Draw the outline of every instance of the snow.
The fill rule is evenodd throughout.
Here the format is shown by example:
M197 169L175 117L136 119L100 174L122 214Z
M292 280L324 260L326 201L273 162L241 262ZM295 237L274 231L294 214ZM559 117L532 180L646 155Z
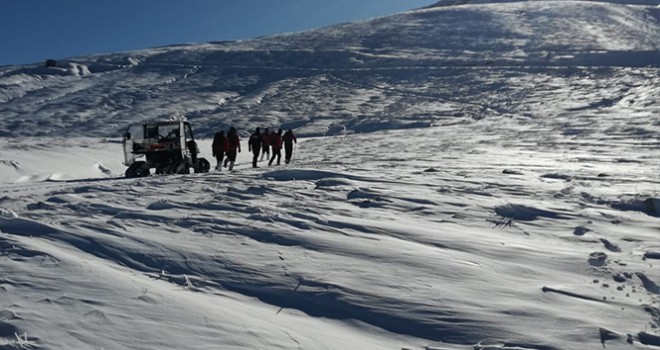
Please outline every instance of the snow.
M428 350L653 349L660 345L660 284L659 257L660 159L658 155L660 80L658 69L660 26L657 7L604 2L530 1L442 6L306 32L240 42L185 45L73 59L56 71L34 66L0 67L0 323L0 349L421 349ZM184 115L193 126L203 156L210 160L210 134L229 125L237 125L245 146L233 171L125 179L120 137L128 123ZM299 137L292 164L269 167L265 159L253 170L244 137L256 126L274 128L294 128Z

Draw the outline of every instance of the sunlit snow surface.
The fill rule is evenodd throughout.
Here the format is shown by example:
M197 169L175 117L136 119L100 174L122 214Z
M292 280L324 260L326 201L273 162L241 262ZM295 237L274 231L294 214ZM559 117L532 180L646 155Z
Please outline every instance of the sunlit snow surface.
M622 338L607 341L622 346L628 333L653 332L657 325L659 273L652 259L643 260L644 253L658 252L658 213L643 201L659 191L657 144L633 140L565 136L549 141L550 130L527 139L512 137L510 124L523 125L520 121L500 120L305 140L298 145L294 165L251 169L244 152L237 170L179 176L158 176L133 180L97 175L97 179L72 179L72 174L88 171L83 165L59 176L70 180L3 184L0 225L2 250L3 335L11 344L14 332L25 332L37 348L85 348L85 344L108 348L277 348L386 349L406 347L464 348L448 344L474 345L487 338L560 349L596 346L601 342L599 328L611 330ZM79 147L90 140L72 140L73 148L56 147L61 153L85 154L107 162L114 177L124 169L115 163L120 146L110 143ZM42 168L58 168L44 156Z
M527 65L470 66L406 68L349 67L289 78L290 69L266 82L259 68L222 86L224 76L196 75L206 69L202 63L192 76L151 85L167 76L181 74L173 65L162 65L162 72L135 57L121 73L68 65L57 78L36 72L15 74L21 67L3 68L0 112L6 137L0 140L0 349L360 349L461 350L650 349L660 346L660 199L660 80L657 66L609 64L615 50L631 50L625 61L645 61L658 43L634 31L659 36L656 7L566 2L560 7L539 3L477 5L432 9L376 20L375 34L389 23L414 27L409 17L435 19L462 11L465 19L488 8L501 16L560 12L588 17L606 11L632 32L598 44L604 54L591 67L529 60ZM308 137L299 139L292 164L252 169L245 141L235 171L125 179L119 133L125 122L167 114L187 114L199 135L209 135L227 123L237 124L245 137L248 128L289 124ZM187 55L205 57L203 46L162 50L162 60L178 60ZM344 33L342 26L291 37L334 36ZM410 52L390 62L415 61L404 56L424 52L411 43ZM199 141L204 156L210 159L210 139ZM269 38L234 45L266 47ZM488 55L503 56L507 51L495 44ZM527 19L530 33L539 33L535 20ZM294 45L279 37L270 44ZM543 35L537 43L560 41ZM441 58L463 60L451 52ZM369 44L370 51L388 51ZM369 27L367 22L345 26Z
M240 130L252 130L255 124L297 128L298 133L317 136L340 133L345 130L363 132L384 129L427 126L446 116L481 118L505 114L552 118L564 108L582 108L596 103L611 104L644 83L654 84L660 59L660 7L572 1L531 1L517 3L465 5L434 8L303 32L238 42L183 45L138 51L61 60L58 67L46 68L42 64L0 68L0 136L73 136L116 137L130 123L141 120L166 118L175 115L183 116L203 127L198 132L210 138L217 129L234 125Z

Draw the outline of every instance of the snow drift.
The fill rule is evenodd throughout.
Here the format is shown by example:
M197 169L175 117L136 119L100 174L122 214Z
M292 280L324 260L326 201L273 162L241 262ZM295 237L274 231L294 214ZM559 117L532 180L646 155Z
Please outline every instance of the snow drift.
M70 59L72 70L29 66L0 68L0 275L0 349L389 349L460 350L649 349L660 345L658 210L660 191L658 148L660 83L657 58L660 40L657 4L566 1L458 3L305 32L239 42L184 45ZM251 168L248 151L240 154L236 171L125 179L119 136L129 122L184 115L203 136L234 124L245 134L256 126L294 128L301 137L290 166ZM210 139L199 141L203 155L210 153Z

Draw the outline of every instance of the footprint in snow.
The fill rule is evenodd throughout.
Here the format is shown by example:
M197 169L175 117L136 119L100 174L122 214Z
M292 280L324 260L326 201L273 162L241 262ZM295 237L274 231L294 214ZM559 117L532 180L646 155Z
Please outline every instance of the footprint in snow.
M594 252L589 255L588 263L592 266L597 267L601 267L605 265L607 261L607 254L603 252Z
M591 231L592 230L584 226L578 226L574 228L573 234L577 236L582 236L587 233Z
M641 280L645 289L649 292L653 294L659 295L660 293L660 288L655 282L651 280L643 273L638 272L634 274Z
M608 240L607 239L601 238L601 242L604 244L605 248L612 252L621 252L621 248L617 245L612 243Z

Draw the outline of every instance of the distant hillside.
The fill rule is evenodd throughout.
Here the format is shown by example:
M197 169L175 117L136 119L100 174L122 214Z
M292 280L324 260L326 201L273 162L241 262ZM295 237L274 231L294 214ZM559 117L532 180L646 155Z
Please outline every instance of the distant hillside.
M138 121L184 116L193 122L199 135L209 136L219 129L234 125L244 132L256 127L296 127L301 135L321 135L426 126L448 119L476 119L533 114L535 106L525 99L561 80L568 90L597 89L614 77L629 76L631 70L638 70L638 81L647 81L660 64L660 7L578 1L530 1L524 2L471 3L460 6L438 6L370 20L333 26L305 32L258 38L249 41L179 45L113 54L73 58L58 62L57 68L35 65L0 67L0 136L73 136L118 137L127 124ZM570 104L577 94L570 94L555 102Z

